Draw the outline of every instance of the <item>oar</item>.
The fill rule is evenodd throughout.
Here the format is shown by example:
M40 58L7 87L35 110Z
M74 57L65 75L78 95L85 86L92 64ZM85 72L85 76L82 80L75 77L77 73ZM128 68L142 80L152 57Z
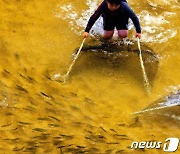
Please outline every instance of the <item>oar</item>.
M143 61L142 56L142 54L140 44L140 39L138 38L137 37L138 43L139 55L141 67L142 69L144 81L144 85L147 93L150 94L150 86L147 75L146 74L146 73Z
M60 75L56 75L59 77L64 81L61 82L65 83L68 78L73 66L75 63L80 53L86 39L87 38L84 38L79 49L72 62L70 65L66 74L62 75L58 74ZM57 78L58 77L56 77L56 78Z

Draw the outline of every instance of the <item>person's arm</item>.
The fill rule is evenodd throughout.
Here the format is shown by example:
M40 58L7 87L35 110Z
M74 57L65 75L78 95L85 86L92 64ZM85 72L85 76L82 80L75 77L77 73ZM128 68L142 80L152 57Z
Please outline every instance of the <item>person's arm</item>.
M90 30L96 21L100 16L103 12L104 8L106 4L105 0L99 5L99 7L98 8L90 18L87 25L85 29L85 32L89 33Z
M136 29L137 36L140 36L137 34L141 34L141 28L139 20L137 16L132 10L126 2L122 2L123 5L129 16L133 22L134 25Z

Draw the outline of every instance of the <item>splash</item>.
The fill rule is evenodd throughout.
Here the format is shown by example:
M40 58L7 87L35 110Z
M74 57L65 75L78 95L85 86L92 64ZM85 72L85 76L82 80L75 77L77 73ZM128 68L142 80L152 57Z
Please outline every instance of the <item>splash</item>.
M152 15L147 11L142 11L139 16L142 24L142 29L143 33L142 37L143 41L148 42L154 42L158 43L167 42L169 38L170 38L174 37L177 33L177 30L174 28L170 29L166 29L163 27L168 27L169 23L169 21L164 18L169 17L173 17L177 14L169 12L165 12L161 15L154 16Z
M170 6L170 5L175 8L180 6L176 5L178 4L178 0L157 0L159 1L155 0L147 0L147 1L149 4L150 5L154 7L166 6Z
M171 96L167 96L166 98L166 102L162 104L165 106L178 105L180 105L180 93L178 92L176 93L175 94Z
M86 10L81 11L81 13L79 16L77 12L78 12L76 8L70 3L67 5L58 5L56 10L54 11L53 12L55 16L69 22L70 27L77 35L81 35L85 28L90 17L94 12L97 8L100 3L99 4L98 0L87 0L86 3L87 7L88 6L90 7ZM98 35L102 35L103 33L103 18L100 16L98 20L96 21L91 30L90 34L91 36ZM128 28L131 29L133 29L133 24L131 20L129 20ZM114 36L117 37L117 36L116 32Z
M167 11L159 15L150 15L150 14L147 10L143 10L143 11L138 14L137 14L140 20L143 34L142 37L142 41L147 42L154 42L158 43L167 42L169 38L170 38L174 37L177 33L176 27L173 27L173 24L169 25L170 23L168 19L171 19L177 17L176 13L172 12L167 12ZM90 17L94 12L97 8L99 3L97 0L86 0L86 4L89 8L86 10L82 10L79 14L76 12L80 11L78 10L74 7L72 3L70 3L67 5L58 5L56 10L53 12L55 16L64 20L68 22L70 26L70 29L76 33L77 35L81 35L85 28L88 21ZM91 30L91 31L90 35L94 36L95 35L102 35L103 33L103 20L101 16L95 23ZM154 6L152 7L156 7L160 4L150 1L148 1L149 5ZM133 24L131 20L129 20L129 26L128 24L129 30L134 28ZM160 3L163 5L170 5L169 1L164 0ZM168 28L166 27L171 27L172 28ZM173 3L177 3L176 1ZM115 36L116 38L116 34L115 32Z
M78 35L79 35L83 32L90 17L98 6L98 4L99 4L97 0L93 1L91 0L87 0L86 3L87 7L88 6L90 7L86 10L82 10L80 15L78 15L77 10L70 2L68 5L58 5L56 10L53 12L55 16L69 22L71 29L72 30ZM102 17L100 17L96 22L92 28L91 33L91 35L100 34L102 34Z
M176 85L176 86L171 85L171 86L165 88L166 91L169 92L178 93L176 92L180 89L180 85Z

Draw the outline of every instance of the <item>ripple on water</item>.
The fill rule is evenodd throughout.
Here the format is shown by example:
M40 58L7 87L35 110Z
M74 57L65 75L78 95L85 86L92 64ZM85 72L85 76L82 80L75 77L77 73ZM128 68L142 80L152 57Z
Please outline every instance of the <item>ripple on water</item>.
M139 64L137 53L123 53L118 55L110 54L106 52L102 53L102 58L96 58L96 55L85 55L78 61L81 66L78 71L74 73L74 79L69 85L63 86L57 82L52 81L48 74L42 75L42 70L54 69L54 65L49 68L47 55L44 55L46 46L44 34L50 34L48 37L58 41L60 37L53 33L55 29L61 29L67 36L61 36L62 40L61 47L68 36L74 36L74 31L78 36L84 27L89 17L98 4L99 0L89 0L85 1L89 8L87 10L77 9L73 4L74 1L66 1L67 5L58 6L58 10L54 11L57 16L66 21L71 26L72 30L66 30L59 28L59 23L63 25L60 20L52 18L58 22L51 22L51 6L55 3L48 3L47 14L43 14L47 4L42 1L32 1L28 4L19 12L18 6L22 4L21 1L15 2L10 2L0 1L5 5L0 5L4 9L7 3L7 10L17 12L13 19L25 23L26 27L26 31L17 26L12 29L20 28L23 34L28 34L22 36L16 30L16 34L7 31L1 34L7 37L8 43L0 41L1 53L1 63L7 62L14 64L9 66L10 69L2 69L0 88L0 109L1 116L0 135L0 153L25 153L88 153L93 154L98 153L127 153L132 151L129 147L133 141L137 140L141 141L144 140L161 139L170 134L179 134L173 130L169 128L166 120L166 128L162 126L163 114L156 116L153 114L148 126L145 125L139 116L131 117L130 112L139 105L140 106L150 100L144 97L143 88L138 91L138 87L142 84L141 71L138 72ZM170 23L171 17L175 18L178 15L170 9L169 12L163 12L159 14L148 15L149 11L140 13L144 27L144 35L151 41L155 40L162 41L163 37L169 39L171 34L175 30L172 23L172 29L163 33L164 29ZM7 24L7 29L11 26L12 12L5 12L1 11L2 22L0 22L1 28ZM179 108L175 108L171 110L166 110L165 116L179 121ZM100 18L93 29L95 33L102 33L102 18ZM150 71L156 71L155 67L150 67L151 58L146 58L145 64ZM32 50L36 51L36 57L30 57L24 59L20 54L29 55ZM53 50L47 49L48 52L57 52L57 59L59 59L59 46ZM140 84L135 83L133 87L128 85L137 80L141 82ZM157 125L153 125L157 117L160 117ZM35 24L30 26L25 22L28 21ZM152 19L154 27L147 21ZM38 37L39 33L38 31L42 32L43 37ZM14 51L13 58L8 55ZM76 80L77 75L81 76L79 81ZM34 61L37 57L44 60ZM117 84L120 80L126 84ZM93 74L93 69L100 72ZM32 63L35 65L36 69L32 69ZM116 72L117 80L113 80ZM113 85L106 84L110 80ZM28 59L30 64L24 62ZM20 53L22 48L25 53ZM127 74L123 74L123 68ZM88 68L90 73L86 75ZM64 57L61 62L65 63ZM127 79L129 74L131 80ZM34 16L29 15L35 12ZM37 36L32 34L37 32ZM7 45L12 47L7 49ZM119 59L119 62L117 57L124 57ZM81 72L85 72L82 77ZM173 128L176 125L172 123ZM28 15L23 18L24 14ZM88 77L92 76L93 80ZM110 67L106 71L106 67ZM134 151L138 153L142 151ZM162 26L163 28L156 28ZM94 75L98 78L97 80Z

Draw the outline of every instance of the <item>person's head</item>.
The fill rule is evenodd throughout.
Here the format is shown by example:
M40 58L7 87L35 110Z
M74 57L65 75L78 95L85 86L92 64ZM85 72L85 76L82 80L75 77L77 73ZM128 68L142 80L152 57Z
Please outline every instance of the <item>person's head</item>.
M111 11L113 11L117 10L120 6L121 0L106 0L108 7Z

